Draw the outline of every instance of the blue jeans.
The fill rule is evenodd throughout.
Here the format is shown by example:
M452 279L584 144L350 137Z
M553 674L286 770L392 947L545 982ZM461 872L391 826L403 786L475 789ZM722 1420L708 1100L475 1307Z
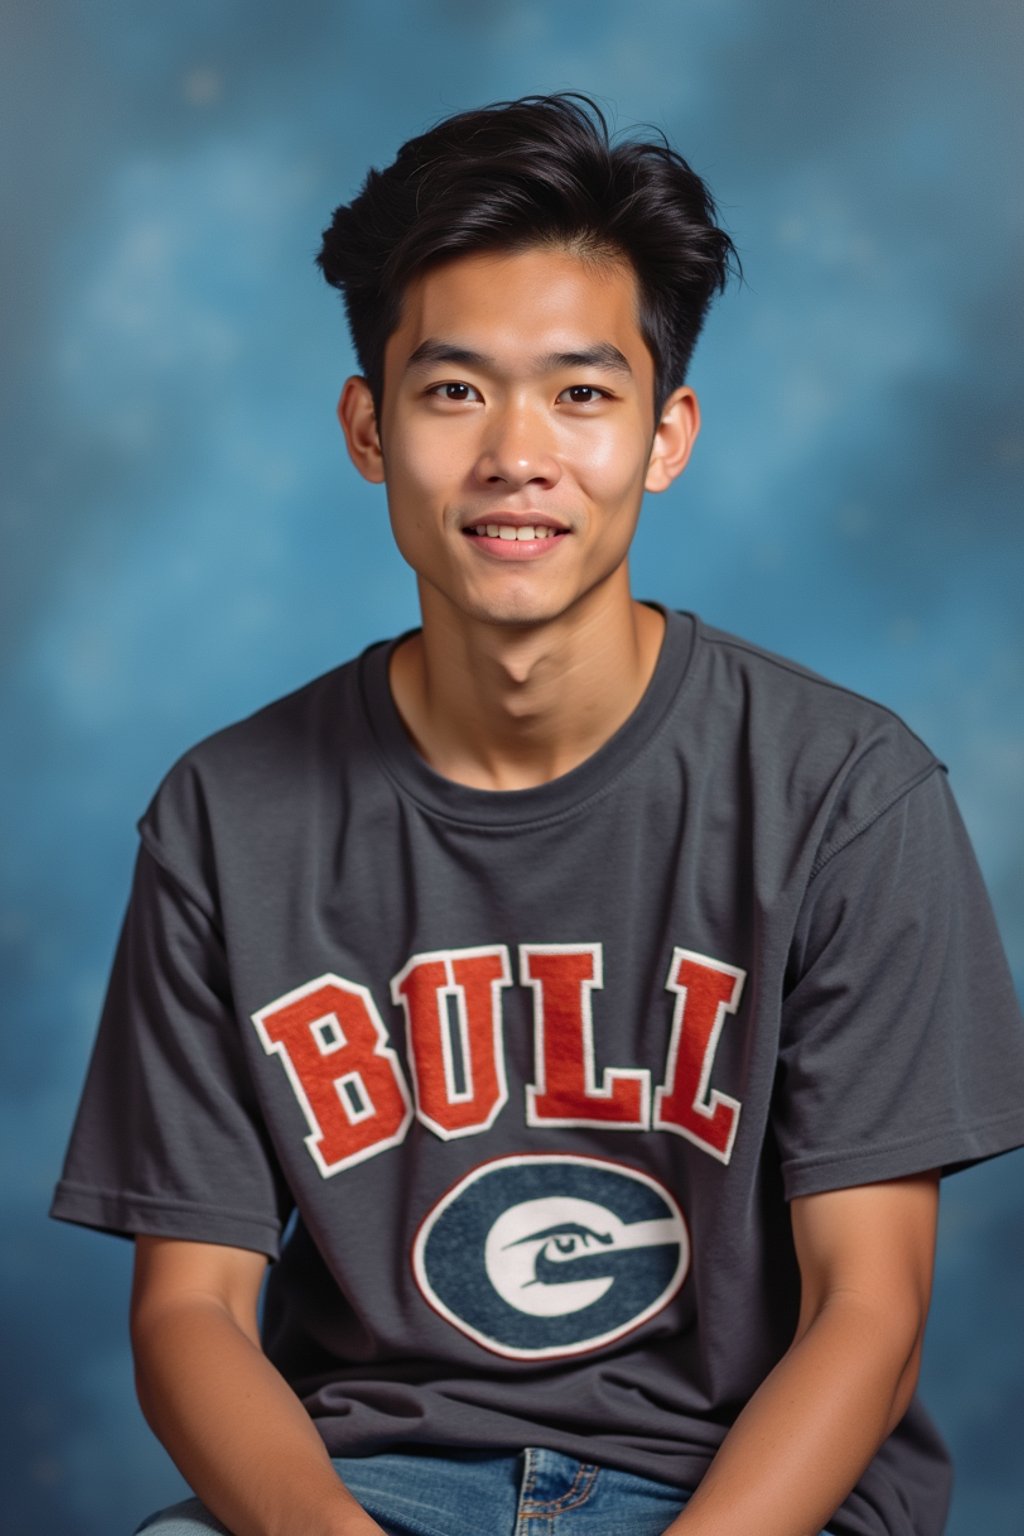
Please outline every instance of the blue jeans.
M389 1536L624 1536L661 1536L690 1497L688 1493L666 1483L583 1462L550 1450L529 1448L520 1454L458 1453L447 1455L386 1453L363 1458L335 1458L333 1463L347 1487ZM198 1499L191 1499L154 1515L139 1528L138 1536L231 1536Z
M529 1448L520 1454L458 1453L449 1455L388 1453L362 1458L338 1458L333 1462L348 1489L390 1536L624 1536L661 1536L686 1502L689 1494L665 1483L582 1462L550 1450ZM195 1498L156 1514L139 1529L148 1536L224 1536L225 1527Z

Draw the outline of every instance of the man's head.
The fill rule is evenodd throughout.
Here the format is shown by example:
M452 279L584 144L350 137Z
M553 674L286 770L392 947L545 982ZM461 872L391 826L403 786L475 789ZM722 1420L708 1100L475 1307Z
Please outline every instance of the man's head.
M371 173L359 198L335 213L319 262L344 294L362 375L346 380L337 409L352 461L366 480L386 484L391 527L400 551L417 574L425 628L443 611L450 620L536 626L566 615L625 615L630 603L627 557L645 491L662 491L682 472L700 426L696 395L681 380L713 292L724 283L733 245L712 222L713 205L701 181L665 143L610 146L604 119L586 97L536 97L456 116L404 147L388 171Z
M403 146L393 164L383 171L370 170L359 196L336 210L317 259L327 281L343 292L354 347L380 421L383 409L385 343L399 325L405 289L422 273L457 256L486 251L517 251L539 246L561 247L589 261L627 260L637 279L639 327L654 362L654 418L671 391L682 383L711 299L724 286L735 252L729 237L716 226L714 202L702 180L666 142L611 142L602 112L590 99L576 92L532 97L453 115Z

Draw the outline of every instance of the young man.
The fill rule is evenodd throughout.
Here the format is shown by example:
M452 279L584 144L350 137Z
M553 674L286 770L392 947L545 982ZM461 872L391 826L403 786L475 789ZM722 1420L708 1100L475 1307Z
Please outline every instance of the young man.
M356 469L385 486L395 538L417 577L423 624L200 745L172 770L143 819L136 882L55 1214L137 1236L132 1328L141 1405L200 1499L154 1519L159 1536L227 1529L239 1536L597 1532L648 1536L939 1536L948 1498L945 1452L914 1396L932 1272L938 1175L1024 1142L1024 1033L984 892L938 761L891 713L735 638L631 596L626 560L644 492L665 490L684 469L700 424L686 363L732 252L702 181L664 144L611 144L593 104L566 94L458 115L411 143L333 219L319 261L343 293L363 376L346 381L338 413ZM268 1257L271 1266L261 1332L256 1309Z

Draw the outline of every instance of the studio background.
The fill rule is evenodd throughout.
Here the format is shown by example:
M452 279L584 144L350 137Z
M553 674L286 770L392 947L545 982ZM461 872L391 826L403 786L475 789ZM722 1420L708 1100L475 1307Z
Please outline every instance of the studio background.
M390 545L383 492L362 483L346 461L333 406L352 361L340 303L311 264L328 214L406 139L448 112L533 91L575 88L595 93L620 129L653 121L710 182L747 274L713 310L690 372L705 416L693 463L669 493L648 500L635 553L634 588L789 655L895 708L946 762L987 879L1019 986L1024 975L1024 700L1020 278L1023 10L1005 0L968 7L945 0L589 0L588 5L199 0L141 7L104 0L5 0L0 21L2 240L3 797L2 1274L5 1529L15 1536L117 1536L182 1486L134 1407L125 1321L131 1247L45 1219L97 1017L135 850L134 823L168 765L194 740L416 620L413 579ZM1017 1536L1024 1506L1019 1430L1024 1387L1024 1154L1016 1153L948 1182L923 1388L959 1466L951 1536Z

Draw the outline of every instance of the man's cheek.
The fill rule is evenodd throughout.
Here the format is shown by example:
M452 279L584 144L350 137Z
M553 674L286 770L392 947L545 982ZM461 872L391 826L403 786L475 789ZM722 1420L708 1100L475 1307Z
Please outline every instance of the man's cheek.
M393 474L398 486L418 495L442 493L447 487L460 484L472 467L473 459L456 445L443 440L438 433L431 440L420 443L414 439L405 443L400 457L393 464Z

